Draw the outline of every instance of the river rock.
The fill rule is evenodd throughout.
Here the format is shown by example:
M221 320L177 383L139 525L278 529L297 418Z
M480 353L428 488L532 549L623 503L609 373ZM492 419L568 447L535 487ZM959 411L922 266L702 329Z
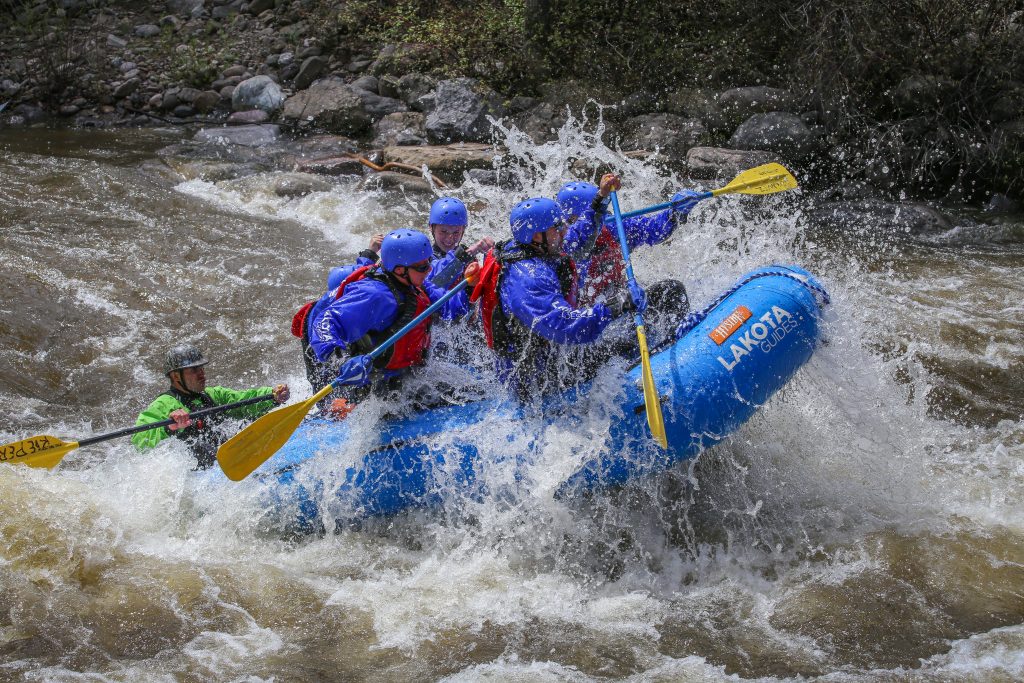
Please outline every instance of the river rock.
M692 148L687 152L686 159L687 174L692 178L699 179L730 179L742 171L761 165L774 162L781 162L776 154L767 151L745 150L736 150L721 148L697 146Z
M307 158L320 158L342 154L353 153L359 150L359 145L353 140L347 137L339 135L315 135L307 137L290 141L290 146L298 157Z
M370 75L366 75L357 79L350 84L351 87L358 90L363 90L375 94L379 94L379 81L377 77Z
M736 129L729 141L731 148L743 150L762 150L775 152L788 159L797 160L804 159L817 150L818 144L817 137L798 115L786 112L772 112L753 115Z
M500 118L504 113L500 98L494 91L472 78L458 78L439 82L435 94L435 104L426 121L427 132L432 142L443 143L454 141L466 141L477 142L488 140L491 134L491 126L487 117Z
M707 131L699 119L688 119L672 114L646 114L629 119L622 124L621 130L623 135L621 144L624 149L639 150L653 150L658 149L670 159L674 159L681 163L689 149L702 143L707 136Z
M437 81L431 77L420 73L409 73L400 77L397 82L397 97L414 109L418 111L423 111L425 110L415 104L423 97L434 91L437 86Z
M193 100L192 104L198 112L204 114L210 111L219 104L221 98L218 92L210 90L199 92Z
M259 109L272 114L280 109L285 100L284 95L277 83L267 75L253 77L243 81L236 86L232 94L232 108L236 111L240 111L252 109Z
M407 174L388 171L381 171L368 176L363 180L361 187L365 189L399 189L405 192L427 194L433 192L431 184L423 178Z
M492 168L496 151L492 146L480 143L456 143L452 145L411 147L407 146L396 146L388 147L382 150L385 162L396 162L411 165L418 168L425 164L431 172L447 181L458 180L463 172L472 168Z
M304 196L317 192L329 192L332 188L332 184L311 173L291 172L275 175L272 180L270 186L271 191L278 196L292 198Z
M151 38L160 35L161 29L156 24L141 24L134 27L133 32L135 36L143 38Z
M303 61L298 73L295 78L293 83L295 90L303 90L309 87L317 77L326 71L328 63L325 58L318 56L310 56Z
M371 117L363 108L360 94L338 78L330 78L319 81L308 89L298 93L285 101L282 115L283 119L296 121L304 125L311 125L327 131L350 135L359 135L365 132L371 124Z
M366 91L358 90L361 102L365 111L370 115L372 120L377 120L389 114L404 112L408 111L407 105L403 102L399 100L382 96Z
M238 145L248 147L259 147L277 140L280 136L280 127L276 125L250 125L246 126L220 127L216 128L204 128L197 132L193 138L194 141L222 144Z
M296 170L301 172L332 176L347 175L362 175L365 167L359 160L351 157L328 157L315 159L300 159L296 165Z
M850 201L828 202L813 208L809 213L810 220L834 226L842 230L857 229L869 235L873 232L904 233L912 235L933 234L947 231L952 228L953 222L948 216L931 206L922 202L899 202L880 199L863 199Z
M378 93L382 96L397 99L401 99L399 89L399 78L392 75L384 75L378 82Z
M423 145L427 145L427 134L425 128L425 114L418 112L397 112L386 115L374 125L375 137L373 144L376 147Z
M139 78L131 78L116 86L111 94L115 100L119 100L132 94L137 90L141 82Z
M211 182L217 182L236 179L267 171L266 167L256 164L242 164L222 162L196 161L184 161L173 159L165 159L166 164L186 180L199 179Z
M255 109L244 111L234 112L228 117L227 122L230 125L256 125L265 123L269 121L270 117L268 113L262 110Z
M194 103L195 99L202 93L198 89L190 87L182 87L178 92L178 98L180 102L190 104Z

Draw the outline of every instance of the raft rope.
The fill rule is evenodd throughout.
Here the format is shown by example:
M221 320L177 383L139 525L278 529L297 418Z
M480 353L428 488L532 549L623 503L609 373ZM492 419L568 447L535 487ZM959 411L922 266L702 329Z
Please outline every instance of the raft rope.
M830 297L825 289L810 282L806 276L788 271L767 271L752 274L738 281L733 287L726 291L707 307L700 311L688 313L677 327L671 339L666 341L650 350L651 356L666 349L687 334L698 325L716 308L723 303L726 299L748 283L761 277L776 276L792 279L805 287L820 298L820 306L830 305Z

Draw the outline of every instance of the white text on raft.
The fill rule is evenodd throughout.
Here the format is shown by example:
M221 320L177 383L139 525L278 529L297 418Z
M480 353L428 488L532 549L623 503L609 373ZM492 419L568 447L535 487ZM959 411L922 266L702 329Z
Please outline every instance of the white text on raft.
M792 314L778 306L773 306L771 310L762 316L736 339L736 343L730 344L729 350L732 354L732 362L728 361L723 356L718 356L718 360L730 373L752 349L759 346L762 352L768 353L786 334L798 325Z

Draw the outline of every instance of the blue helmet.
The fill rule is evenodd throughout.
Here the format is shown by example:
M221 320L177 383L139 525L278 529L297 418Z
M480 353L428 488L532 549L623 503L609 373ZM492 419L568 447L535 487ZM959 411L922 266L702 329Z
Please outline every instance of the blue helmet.
M431 208L429 216L429 225L467 226L468 219L466 206L461 200L451 197L442 197L434 202Z
M564 184L557 194L557 201L566 215L580 216L592 203L599 190L598 186L588 182L580 181L574 181Z
M408 266L429 259L433 251L429 238L424 234L412 229L404 228L389 232L384 238L381 247L381 264L386 271L392 271L399 266Z
M543 232L563 221L562 211L557 202L548 198L531 198L520 202L512 210L510 216L511 229L515 241L521 244L529 244L536 233Z

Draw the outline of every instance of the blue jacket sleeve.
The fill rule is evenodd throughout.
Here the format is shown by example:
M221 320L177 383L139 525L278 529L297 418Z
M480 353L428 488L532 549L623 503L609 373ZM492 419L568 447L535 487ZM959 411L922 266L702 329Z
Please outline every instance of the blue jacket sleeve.
M662 242L670 237L676 226L673 210L669 209L652 215L645 215L627 219L623 223L628 246L631 250L639 246L652 246ZM613 217L610 227L614 234L616 230Z
M506 314L513 315L522 323L544 338L559 344L583 344L595 341L612 319L609 309L601 302L590 308L574 309L561 295L557 275L551 267L537 260L529 260L511 264L507 275L504 279L500 293L501 303Z
M456 256L455 249L445 255L433 260L427 279L438 286L446 289L458 282L464 269L464 265Z
M394 320L398 312L398 304L385 284L371 280L360 280L347 286L344 295L316 314L309 327L310 344L319 360L325 361L335 349L343 349L369 332L385 330Z

